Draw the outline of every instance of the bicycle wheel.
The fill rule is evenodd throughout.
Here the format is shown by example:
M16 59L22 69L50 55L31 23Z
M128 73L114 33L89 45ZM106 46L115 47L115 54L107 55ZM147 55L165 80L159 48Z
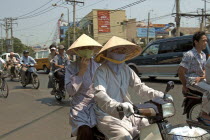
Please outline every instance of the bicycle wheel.
M38 89L40 85L40 82L37 75L33 75L32 73L32 84L35 89Z
M191 107L187 113L187 119L188 119L192 120L197 121L198 116L199 118L199 114L201 111L201 103L197 103L195 104Z
M9 90L8 85L5 79L2 79L1 89L1 93L5 99L6 97L7 99L9 92Z

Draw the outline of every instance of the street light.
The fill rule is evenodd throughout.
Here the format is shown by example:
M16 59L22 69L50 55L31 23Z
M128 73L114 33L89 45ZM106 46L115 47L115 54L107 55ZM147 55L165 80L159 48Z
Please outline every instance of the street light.
M69 8L64 6L61 6L56 4L52 4L52 6L57 7L62 7L67 9L68 21L68 28L70 27L69 14ZM68 31L68 48L70 45L70 33L69 28Z

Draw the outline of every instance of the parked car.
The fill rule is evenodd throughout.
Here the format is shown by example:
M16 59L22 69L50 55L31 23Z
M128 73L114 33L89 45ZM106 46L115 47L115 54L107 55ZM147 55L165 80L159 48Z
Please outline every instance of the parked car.
M9 59L10 53L4 53L0 56L3 60L8 61ZM14 55L18 61L20 59L20 55L18 53L14 53Z
M189 36L173 37L174 38L161 39L153 42L147 45L146 47L139 56L133 59L126 62L139 76L148 76L153 79L157 77L176 77L178 76L177 71L180 63L182 59L184 53L191 49L192 49L192 39L193 35L187 35ZM209 49L210 41L210 35L207 35L208 39L208 43L206 48L204 51L207 57L207 59L210 55L210 47Z

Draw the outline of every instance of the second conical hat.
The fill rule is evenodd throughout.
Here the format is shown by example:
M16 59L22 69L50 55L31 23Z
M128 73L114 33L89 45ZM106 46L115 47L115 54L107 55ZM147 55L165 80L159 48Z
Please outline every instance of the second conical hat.
M126 48L126 60L132 59L133 58L139 55L141 51L141 48L135 44L129 41L116 36L113 36L104 46L99 52L96 57L95 59L97 63L98 62L101 63L104 59L103 60L103 56L106 56L107 51L112 49L117 48L123 47Z
M100 44L96 41L90 37L85 34L82 35L68 48L67 53L69 53L74 52L71 50L78 48L87 46L92 47L97 50L101 49L102 45Z

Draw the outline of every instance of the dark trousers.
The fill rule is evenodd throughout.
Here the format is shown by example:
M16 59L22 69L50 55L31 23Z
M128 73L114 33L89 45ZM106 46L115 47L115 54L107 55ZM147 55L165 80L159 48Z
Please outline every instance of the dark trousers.
M54 76L55 74L55 76L59 81L59 89L60 91L64 90L64 82L65 72L63 71L59 71L55 72Z
M94 140L94 138L93 129L86 125L82 125L84 126L80 126L78 129L77 135L77 139L75 140Z

